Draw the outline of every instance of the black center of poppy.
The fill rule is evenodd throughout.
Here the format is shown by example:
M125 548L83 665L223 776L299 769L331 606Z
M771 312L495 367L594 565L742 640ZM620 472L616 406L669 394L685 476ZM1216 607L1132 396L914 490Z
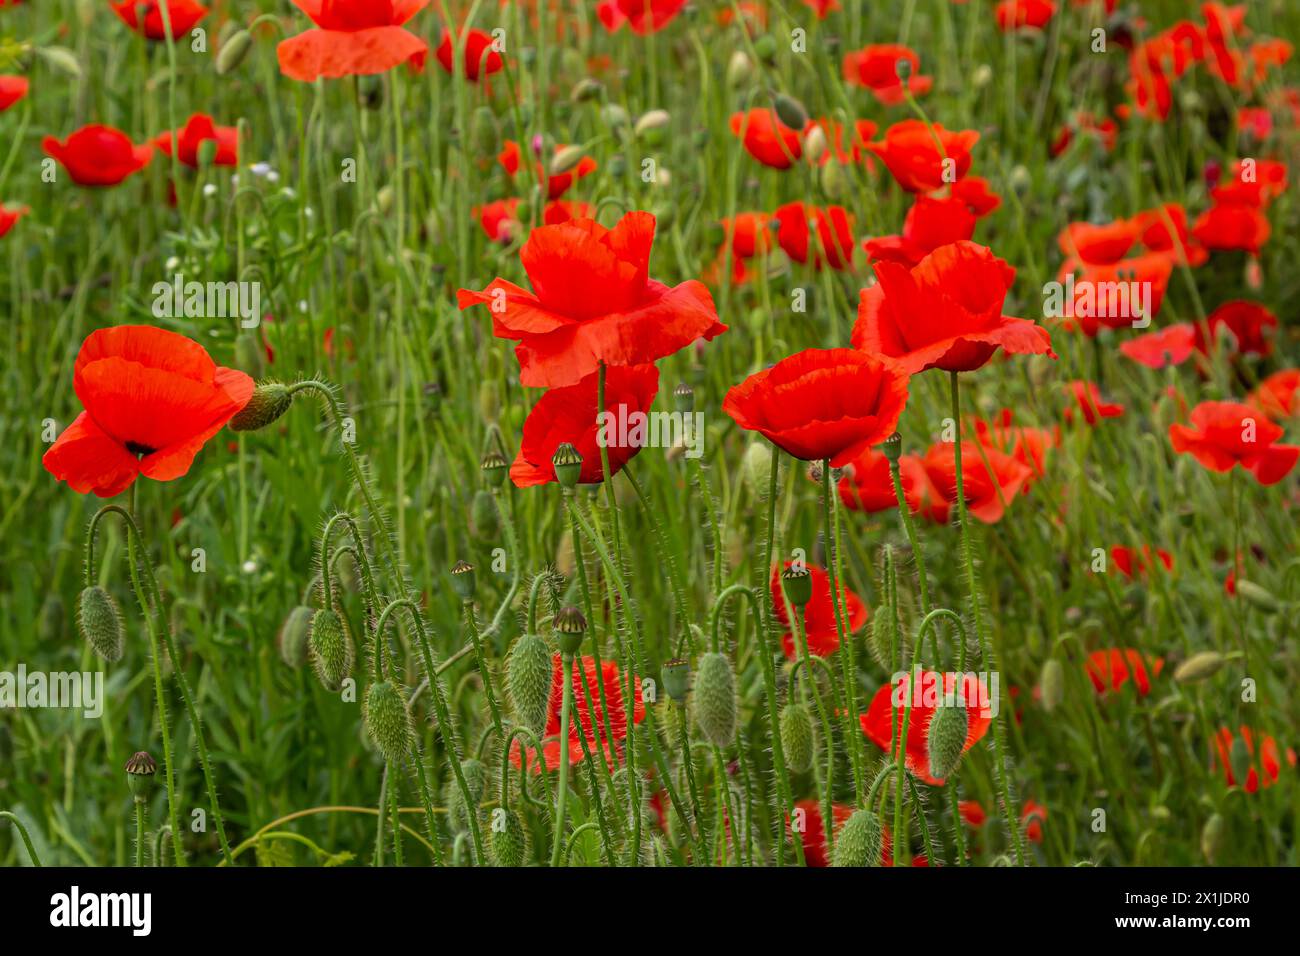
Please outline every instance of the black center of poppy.
M131 441L126 441L126 449L139 457L144 457L155 453L157 449Z

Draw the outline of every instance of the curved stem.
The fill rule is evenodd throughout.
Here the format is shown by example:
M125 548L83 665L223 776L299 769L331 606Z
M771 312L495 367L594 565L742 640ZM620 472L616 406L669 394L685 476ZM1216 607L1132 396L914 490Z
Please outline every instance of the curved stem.
M12 811L0 811L0 819L7 819L16 827L33 865L39 867L43 865L35 850L26 827L20 819Z

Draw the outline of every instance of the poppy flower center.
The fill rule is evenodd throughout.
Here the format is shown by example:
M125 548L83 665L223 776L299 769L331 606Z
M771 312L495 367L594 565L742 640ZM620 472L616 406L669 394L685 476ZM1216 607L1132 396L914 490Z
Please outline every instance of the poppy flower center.
M145 457L155 453L158 449L132 441L127 441L124 446L133 454L139 457Z

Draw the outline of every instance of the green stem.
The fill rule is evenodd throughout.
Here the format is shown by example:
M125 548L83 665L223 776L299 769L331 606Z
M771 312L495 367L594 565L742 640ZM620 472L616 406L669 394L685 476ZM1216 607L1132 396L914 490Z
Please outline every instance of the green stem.
M824 538L829 552L827 563L834 614L840 647L840 662L844 687L844 731L845 743L849 750L857 795L860 800L865 791L861 749L863 736L856 727L858 710L856 695L857 674L852 636L848 629L841 590L842 570L840 551L838 511L832 504L832 479L830 459L822 461L822 499L824 522Z
M557 868L560 864L562 851L564 844L563 836L568 785L569 745L569 729L572 704L573 654L563 654L562 659L562 674L563 686L560 733L560 749L554 830L551 866Z
M20 819L11 811L0 811L0 819L7 819L16 827L33 865L39 867L43 865L35 850L26 827Z

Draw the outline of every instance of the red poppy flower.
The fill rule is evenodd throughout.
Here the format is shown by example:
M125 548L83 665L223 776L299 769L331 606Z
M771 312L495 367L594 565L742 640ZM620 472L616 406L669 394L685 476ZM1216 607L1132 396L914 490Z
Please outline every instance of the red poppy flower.
M213 163L218 166L238 166L238 128L216 126L211 116L204 114L193 114L178 135L165 131L152 141L162 153L171 156L173 140L180 140L178 157L181 163L192 168L198 168L200 147L204 141L213 141L216 145Z
M1079 111L1074 116L1072 122L1062 126L1050 149L1050 154L1055 157L1063 153L1073 141L1076 132L1092 136L1098 140L1106 152L1113 151L1117 143L1118 135L1118 126L1114 120L1109 118L1098 121L1093 114L1087 111Z
M1022 810L1020 821L1024 828L1025 837L1031 842L1041 844L1043 839L1042 828L1048 814L1046 808L1032 800L1026 800Z
M26 96L29 91L29 81L25 76L7 75L0 75L0 112L4 112Z
M741 139L743 147L758 161L773 168L782 170L791 167L802 155L802 141L800 132L782 123L774 109L755 108L743 113L734 113L730 119L730 129L733 134Z
M973 673L962 674L960 683L956 674L924 671L918 681L911 675L901 675L878 690L860 721L864 734L885 753L896 753L895 736L902 733L904 715L910 697L910 710L905 738L905 766L918 779L935 787L944 782L931 776L928 741L929 725L939 706L962 706L967 709L968 731L963 752L970 750L987 732L991 724L989 693L986 684Z
M830 861L820 802L814 798L807 798L795 802L794 812L802 822L802 827L796 827L793 819L787 821L787 825L791 826L798 833L802 845L805 864L809 867L829 867ZM846 805L832 804L833 828L835 832L853 815L854 808Z
M42 144L45 153L62 164L76 184L87 186L106 186L118 184L148 164L152 157L152 147L146 143L136 146L126 134L114 128L97 124L92 124L81 128L62 142L52 136L45 137Z
M838 0L803 0L804 4L811 9L819 20L825 19L828 14L833 11L841 8Z
M1048 331L1027 320L1002 315L1003 301L1014 280L1015 270L985 247L964 240L940 247L910 270L896 263L883 261L872 264L878 279L877 285L861 291L858 315L852 334L853 347L897 359L910 374L937 367L949 371L969 371L983 366L998 348L1013 354L1047 354L1053 357Z
M1230 332L1235 342L1237 353L1267 356L1273 352L1272 331L1278 327L1278 317L1261 304L1245 300L1235 300L1223 304L1214 310L1207 319L1210 337L1217 338L1224 329ZM1194 328L1195 348L1208 355L1208 346L1203 325L1198 324Z
M978 219L964 201L954 196L939 199L918 194L905 219L902 234L898 236L888 236L866 241L863 245L870 259L894 262L909 268L917 265L930 253L941 246L971 238Z
M1137 241L1140 231L1137 219L1121 219L1105 224L1095 224L1084 222L1071 223L1058 235L1058 244L1065 254L1089 264L1115 263L1122 259Z
M493 35L481 30L471 28L465 36L464 49L460 51L463 61L463 69L466 77L472 81L477 82L481 76L487 76L502 70L503 62L501 55L494 47ZM446 73L452 73L454 60L452 44L452 31L448 29L443 31L443 38L434 55Z
M963 469L963 489L969 514L985 523L995 523L1003 517L1006 508L1025 487L1033 476L1033 470L1023 462L997 449L971 441L963 441L961 446ZM934 491L927 514L932 520L945 524L956 501L955 442L940 442L931 446L921 461Z
M1286 419L1300 411L1300 369L1291 368L1277 372L1264 379L1256 389L1249 394L1248 403L1274 419Z
M824 166L833 159L843 165L858 164L869 153L868 145L878 128L872 120L858 119L849 125L828 117L810 119L804 130L805 140L815 127L821 130L825 135L828 148L821 153L816 160L817 165ZM847 128L852 141L846 146L844 141Z
M949 194L951 198L959 200L966 205L967 209L978 218L983 218L998 208L1001 203L1001 197L993 191L987 179L976 176L965 176L949 186Z
M853 219L842 206L817 207L794 201L778 208L773 216L779 224L777 239L781 247L793 261L811 265L819 271L824 265L836 270L847 269L852 263L854 244L852 233ZM814 230L817 239L813 243Z
M630 212L611 230L587 218L532 230L519 255L534 293L498 277L483 292L459 289L458 302L462 309L478 303L489 306L495 336L520 342L515 351L521 366L521 384L532 388L570 385L595 371L602 362L611 367L646 364L673 353L702 337L707 341L724 332L708 289L693 279L670 288L648 277L648 262L655 233L655 218L646 211Z
M0 203L0 239L8 234L17 222L30 211L29 207L25 206L8 207Z
M1005 32L1025 28L1040 29L1044 28L1056 12L1056 4L1047 0L1003 0L995 7L995 16L999 30Z
M830 575L823 569L811 564L806 564L811 576L812 596L803 611L803 627L810 654L826 658L837 649L840 643L830 585ZM868 620L868 609L859 596L841 583L840 588L841 605L846 616L850 635L860 629ZM786 601L781 581L781 567L773 565L770 588L775 614L782 627L790 628L790 619L787 613ZM800 657L793 633L788 630L782 637L783 652L791 661ZM794 562L785 562L784 568L790 568Z
M122 0L109 4L119 18L135 32L155 41L167 39L168 34L159 0ZM193 0L169 0L167 5L171 24L171 34L174 39L188 33L208 14L209 10Z
M879 444L893 433L907 400L907 375L891 360L848 349L808 349L789 357L733 386L724 399L723 410L744 429L758 431L793 457L805 460L829 459L833 467L842 467L868 447Z
M1120 417L1125 413L1125 405L1108 402L1102 399L1099 387L1095 383L1079 380L1067 384L1066 388L1076 402L1083 420L1090 426L1096 426L1102 419ZM1067 423L1072 423L1074 419L1074 409L1067 408L1063 414Z
M605 410L613 417L607 430L597 422L598 372L593 372L575 384L552 388L546 391L525 420L519 452L510 469L510 477L517 487L527 487L556 481L552 459L559 445L566 442L574 446L583 459L579 481L585 484L599 483L602 479L601 440L605 441L610 476L618 473L640 450L645 441L644 428L637 432L634 424L649 411L658 390L659 373L654 364L628 367L616 366L606 369Z
M276 49L281 72L289 78L312 83L317 79L381 73L407 62L421 65L428 52L427 41L402 28L429 0L293 0L294 4L314 22L316 27L281 42Z
M1160 330L1147 333L1121 343L1119 347L1122 354L1139 363L1153 369L1159 369L1169 365L1179 366L1190 357L1195 345L1196 331L1191 323L1178 323Z
M216 366L204 348L182 335L147 326L121 326L93 332L82 344L74 366L74 388L85 409L44 454L43 463L48 471L75 491L109 498L122 492L141 474L162 482L185 476L201 446L249 401L255 384L244 372Z
M898 505L888 458L876 449L868 448L846 465L838 489L841 501L848 510L876 513L895 510ZM904 455L899 458L900 481L903 487L904 500L912 514L918 514L930 497L929 482L920 458L914 455Z
M883 141L868 144L868 148L883 161L901 187L909 192L932 192L961 179L969 169L971 161L970 151L981 135L975 130L949 131L939 124L929 125L919 120L912 119L893 124L886 131Z
M597 9L598 17L609 32L615 32L627 23L636 34L645 35L656 32L675 19L685 5L687 0L602 0Z
M1231 402L1207 401L1196 406L1191 413L1191 426L1175 423L1168 429L1174 452L1192 454L1204 467L1217 472L1226 472L1239 465L1254 475L1262 485L1276 484L1291 471L1300 455L1300 446L1274 444L1283 435L1283 428L1266 419L1252 406Z
M973 420L973 430L976 438L982 445L1003 452L1030 468L1033 480L1045 476L1047 451L1059 444L1059 435L1051 430L1013 424L1013 411L1004 407L990 422L980 419ZM1027 480L1023 489L1029 490L1031 481Z
M594 158L583 156L573 168L550 176L540 162L533 164L538 182L546 181L548 199L552 200L559 199L574 183L598 169ZM522 151L518 143L507 140L497 160L511 177L521 169ZM554 149L557 153L566 147L558 143Z
M615 661L602 660L599 673L593 656L583 655L575 659L571 677L573 706L570 721L569 763L576 764L584 760L583 737L589 752L603 754L611 768L622 762L621 743L626 740L628 715L624 695L624 680ZM548 723L541 745L543 759L549 772L558 770L560 761L564 669L559 653L552 656ZM633 724L640 724L646 718L639 680L633 679ZM511 745L510 758L514 766L520 766L520 742L517 738ZM530 749L527 756L530 770L540 773L536 752ZM602 684L608 713L610 741L606 736L605 713L601 705ZM588 707L588 692L592 703Z
M987 819L987 815L981 804L975 800L964 800L958 802L958 811L964 821L971 826L977 828L983 825Z
M919 56L907 46L896 44L874 44L846 54L842 63L843 75L847 83L869 89L880 103L887 106L901 103L909 92L914 96L921 96L932 88L931 77L918 74L920 62ZM906 61L910 68L909 77L905 86L898 73L899 61Z
M1148 545L1143 545L1140 550L1130 548L1126 546L1116 545L1111 548L1110 553L1112 561L1125 577L1132 579L1146 576L1158 563L1164 567L1166 571L1173 571L1173 556L1165 549L1153 549Z
M1147 324L1160 312L1176 260L1168 253L1156 252L1142 254L1111 263L1082 266L1075 279L1074 262L1064 264L1062 280L1066 296L1073 295L1063 306L1066 328L1076 328L1089 337L1095 337L1102 328L1122 328Z
M1175 263L1196 266L1203 264L1207 257L1206 249L1197 242L1192 240L1188 228L1186 211L1180 204L1168 203L1162 206L1140 212L1132 218L1139 230L1141 243L1151 252L1166 252L1172 255Z
M516 213L520 200L516 198L508 198L494 201L472 209L472 215L478 220L489 240L496 242L508 242L513 238L520 227Z
M1149 661L1151 674L1157 676L1162 672L1164 663L1162 658L1145 656L1134 648L1114 648L1090 653L1084 668L1098 694L1117 691L1131 678L1140 696L1146 696L1150 692L1151 684L1147 666Z
M1241 725L1239 732L1250 760L1243 787L1246 793L1256 793L1261 786L1267 788L1278 782L1281 766L1279 749L1275 739L1270 735L1263 735L1258 755L1256 753L1255 734L1249 726ZM1239 785L1232 767L1231 753L1235 738L1230 728L1222 727L1215 735L1213 742L1214 748L1211 761L1211 770L1221 769L1228 787ZM1286 753L1288 765L1296 766L1296 753L1289 747Z
M580 219L593 219L595 214L595 207L588 203L580 201L554 200L547 203L543 210L543 225L558 225Z
M772 217L762 212L739 212L734 218L721 220L725 236L730 239L730 249L737 256L748 259L768 251L772 248L772 234L767 225Z
M1248 205L1216 204L1199 216L1192 229L1193 236L1208 249L1218 251L1232 251L1239 250L1256 254L1271 236L1271 225L1259 209Z

